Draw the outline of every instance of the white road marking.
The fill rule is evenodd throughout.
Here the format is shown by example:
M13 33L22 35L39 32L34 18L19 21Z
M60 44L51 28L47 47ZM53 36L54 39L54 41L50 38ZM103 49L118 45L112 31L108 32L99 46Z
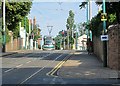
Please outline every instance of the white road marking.
M29 61L25 63L30 63L32 61Z
M5 73L9 72L15 69L15 68L12 68L5 71ZM51 53L41 58L42 59L54 53ZM16 66L19 69L19 67L23 66L23 64L20 64L20 65ZM33 61L29 61L25 63L29 63ZM26 55L26 56L29 56L29 55ZM31 54L30 54L31 55ZM23 57L24 58L24 57ZM36 60L36 59L35 59Z
M64 54L59 55L56 59L53 60L55 61L60 57Z
M5 72L6 73L13 70L15 68L10 68L12 69L9 69L3 72Z
M21 65L16 66L17 68L23 66L23 64L19 64Z
M43 69L46 67L44 67L42 68L36 72L34 73L26 79L19 84L22 84L31 78Z
M45 67L49 64L46 65L40 69L36 72L31 75L30 76L20 83L21 84L25 83L27 81L34 76L45 68L47 68ZM54 61L61 57L63 54L59 55L55 60L54 58Z

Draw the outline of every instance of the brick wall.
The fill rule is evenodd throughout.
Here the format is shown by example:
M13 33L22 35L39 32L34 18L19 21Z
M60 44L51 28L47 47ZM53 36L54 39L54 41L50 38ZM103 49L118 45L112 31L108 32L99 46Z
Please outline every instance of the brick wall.
M6 43L6 51L12 51L13 49L13 32L12 31L8 31L10 32L8 33L10 37L10 42Z
M10 42L6 43L6 52L18 50L21 48L22 44L22 39L20 38L13 39L13 32L11 31L9 31L10 38Z
M11 41L6 44L6 52L12 51L19 50L21 46L21 43L20 43L22 39L18 38L19 39L15 39Z
M17 41L18 43L17 39L14 39L13 43L14 45L13 49L16 50L17 50L17 46L18 48L17 43L18 45Z
M117 69L115 70L119 69L120 71L120 25L111 25L108 29L109 40L108 43L108 66L113 69Z

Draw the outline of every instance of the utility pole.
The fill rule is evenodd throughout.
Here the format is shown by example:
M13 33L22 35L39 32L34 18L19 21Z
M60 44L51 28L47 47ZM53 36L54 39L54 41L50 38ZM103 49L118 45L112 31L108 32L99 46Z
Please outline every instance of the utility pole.
M107 67L107 41L103 41L103 56L104 54L103 61L103 66L106 67ZM106 35L106 21L104 19L103 24L103 28L104 32L103 35ZM103 14L106 14L106 11L105 0L103 0Z
M88 0L87 0L87 4L86 13L87 25L88 25L89 12L87 11L89 11L88 6L89 8L88 4ZM89 33L89 28L87 26L86 28L87 40L88 43ZM87 51L88 49L88 44L87 46Z
M92 9L92 4L91 0L89 0L89 20L93 19L92 18L92 10L91 7ZM93 31L89 30L89 35L92 42L92 32ZM90 28L90 27L89 26L89 28Z
M24 23L25 35L25 50L26 48L26 39L27 41L26 32L26 15L24 19Z
M53 26L47 26L49 34L50 37L51 35L51 34Z
M69 29L67 29L67 47L69 50Z
M87 0L87 10L86 8L87 14L87 24L88 26L89 22L92 18L92 11L91 7L92 7L91 3L93 3L89 0ZM87 28L87 38L91 38L92 40L92 32L88 29L91 27Z
M64 40L64 44L63 42L64 49L65 51L65 29L64 32L64 38L63 36Z
M76 51L77 49L77 45L78 41L77 43L78 36L77 27L76 30L76 35L75 33L76 37L75 35L76 43Z
M89 18L91 21L92 17L92 10L91 7L92 9L92 4L91 0L89 0Z
M5 52L6 52L6 30L5 27L6 29L5 24L5 0L3 0L3 47L2 51Z
M86 14L87 20L87 24L88 26L89 16L89 5L88 7L89 4L87 0L87 5L86 12L87 16ZM87 28L87 40L89 37L89 30L88 29L90 28Z

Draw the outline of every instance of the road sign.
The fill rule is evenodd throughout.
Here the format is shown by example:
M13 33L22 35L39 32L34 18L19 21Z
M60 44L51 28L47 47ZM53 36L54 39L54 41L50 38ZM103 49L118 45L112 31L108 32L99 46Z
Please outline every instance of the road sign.
M107 14L105 13L101 13L101 21L107 21Z
M108 35L101 35L101 41L108 41Z

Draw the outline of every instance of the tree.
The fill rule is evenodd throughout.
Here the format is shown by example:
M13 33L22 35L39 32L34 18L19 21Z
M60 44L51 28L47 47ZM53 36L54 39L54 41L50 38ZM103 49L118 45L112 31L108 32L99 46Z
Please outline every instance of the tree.
M8 29L14 32L16 28L17 27L18 27L20 21L27 15L28 15L29 12L32 4L32 2L28 2L30 1L26 2L6 2L6 24Z
M110 2L106 2L106 10L108 14L115 14L116 16L117 23L119 23L120 25L120 0L119 0L115 2L109 1ZM96 0L96 4L98 4L98 5L103 3L101 2L100 2L97 0Z
M74 25L74 14L71 9L69 12L69 17L67 19L67 26L70 28L68 29L72 29Z
M85 29L87 26L88 25L84 22L85 23L79 23L78 25L78 29L81 37L84 33L85 35Z
M120 6L120 1L115 2L109 1L110 2L106 2L106 11L109 17L110 18L112 16L109 16L111 14L116 15L116 22L120 24L120 10L119 12ZM87 3L88 2L81 2L83 3L79 5L80 9L84 8ZM102 0L100 1L101 0L96 0L96 4L99 5L103 4L102 3Z
M69 43L69 41L71 46L72 44L71 39L72 41L72 37L69 36L72 36L72 30L75 26L74 25L74 14L72 10L69 11L69 17L68 15L66 27L69 31L69 35L68 39L70 40L66 41Z
M29 21L28 17L24 17L21 22L21 26L23 27L27 27L25 28L27 33L29 33Z
M106 24L107 22L107 26L105 27L107 27L112 24L119 23L120 25L120 11L118 11L120 8L120 1L118 2L107 2L105 3L106 5L107 21ZM90 30L91 28L93 35L98 36L98 37L102 34L103 30L102 28L103 28L102 24L103 22L101 20L101 14L103 11L102 9L98 14L97 13L95 17L93 17L88 26ZM84 8L86 6L87 2L83 2L81 3L83 4L79 5L80 9ZM102 3L102 0L101 2L97 0L96 0L96 4L99 5L103 4Z
M61 48L62 36L61 34L60 36L61 30L59 33L59 35L58 35L54 38L55 42L55 45L56 49L60 49Z
M31 33L35 34L34 35L34 41L37 41L39 37L40 38L41 38L40 31L41 31L40 28L39 29L36 25L35 27L32 31Z
M77 30L76 29L76 24L74 24L73 27L73 31Z

